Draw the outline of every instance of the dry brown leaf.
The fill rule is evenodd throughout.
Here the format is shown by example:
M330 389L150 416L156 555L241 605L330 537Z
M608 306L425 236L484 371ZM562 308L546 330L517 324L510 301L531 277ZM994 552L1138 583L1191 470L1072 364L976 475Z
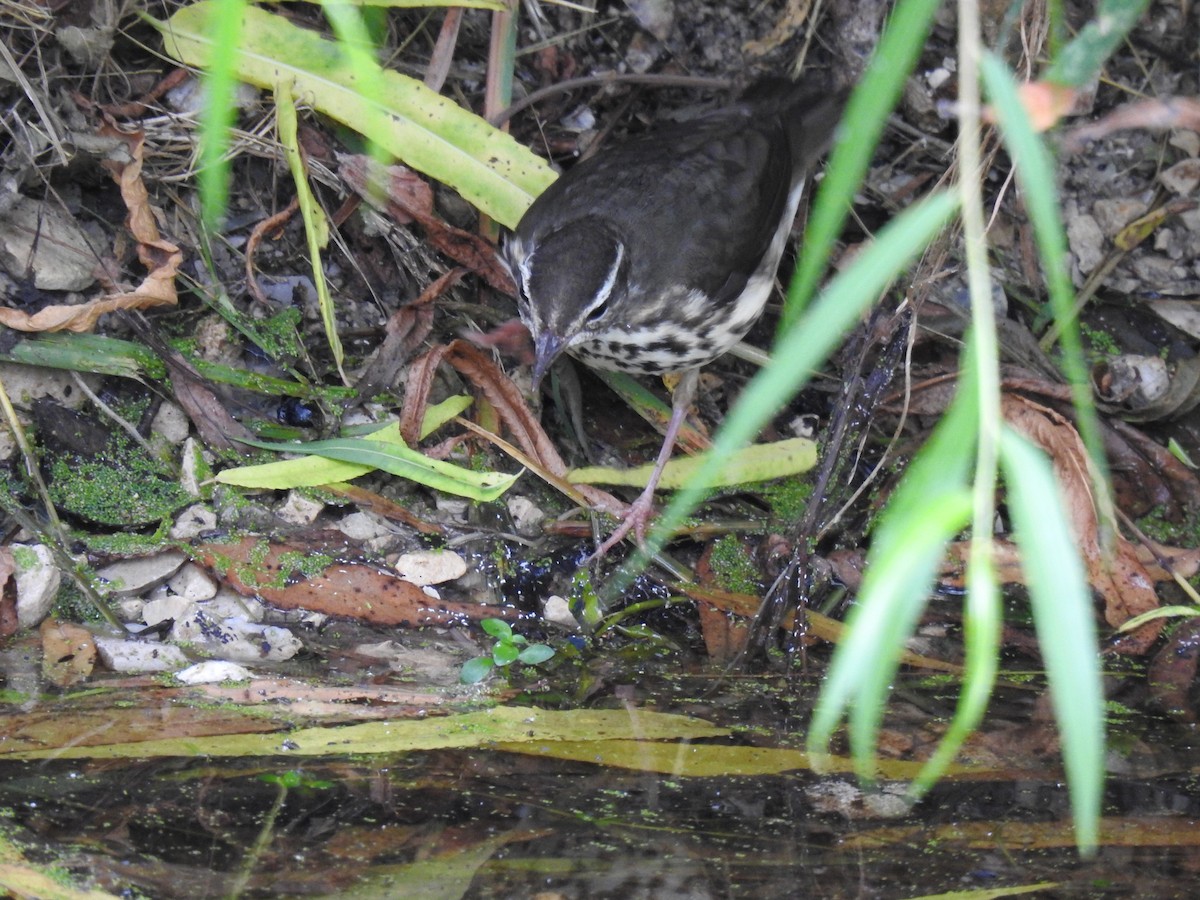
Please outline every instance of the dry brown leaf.
M92 673L97 655L97 650L93 636L88 630L77 624L48 619L40 625L43 657L42 668L43 676L58 687L65 687L86 681Z
M551 441L526 403L519 389L488 355L467 340L454 340L446 349L445 360L480 389L528 459L524 461L549 483L573 499L582 497L591 508L619 518L627 514L628 506L611 494L591 485L568 485L566 477L567 467Z
M7 546L0 546L0 637L7 637L16 633L19 629L19 624L17 610L17 590L15 577L15 564L11 548Z
M321 490L341 496L354 503L363 511L367 511L386 519L400 522L424 534L444 534L445 528L439 524L424 521L409 510L394 501L354 484L324 485Z
M1101 541L1097 502L1093 492L1087 452L1077 431L1067 419L1053 410L1016 395L1005 394L1001 402L1005 420L1049 455L1061 488L1064 507L1086 567L1089 582L1103 599L1105 619L1114 629L1133 617L1157 608L1159 604L1152 579L1138 558L1136 548L1118 533L1113 536L1111 551L1106 553ZM1150 622L1123 640L1121 650L1130 653L1144 653L1158 636L1163 623Z
M803 26L808 21L814 0L788 0L786 7L770 31L763 39L747 42L743 49L748 53L755 56L763 56L790 40Z
M375 624L408 627L455 624L466 619L515 618L514 610L480 604L435 600L416 585L378 567L360 562L336 560L319 574L306 578L291 561L344 552L344 536L338 535L326 540L315 538L305 545L298 542L269 542L265 539L246 538L230 543L210 543L194 545L187 551L196 562L214 571L228 585L245 596L257 596L279 609L303 609L335 616L352 618Z
M33 315L9 308L0 308L0 324L25 332L92 331L101 315L118 310L139 309L176 304L175 279L184 256L176 245L161 238L146 188L141 176L145 136L142 132L127 135L109 124L99 130L102 136L119 138L127 143L131 159L127 162L105 161L105 165L119 186L128 214L127 225L136 242L139 259L148 272L142 283L133 290L77 305L57 305L45 307Z
M188 689L190 693L199 693L208 699L243 707L285 705L291 714L297 717L313 716L328 719L360 721L365 719L423 717L432 709L452 703L455 698L432 691L420 691L393 685L357 685L346 687L308 683L303 681L282 679L257 679L247 684L201 684Z
M745 648L750 635L748 617L738 616L711 603L696 601L701 631L709 658L716 662L732 662ZM713 544L708 544L695 569L698 583L708 587L719 587L711 566Z
M385 339L365 368L355 387L360 396L370 396L391 388L401 370L415 351L425 342L432 330L434 310L432 303L467 274L467 270L461 267L454 269L438 278L415 299L397 309L384 325ZM401 432L410 446L415 445L415 438L423 418L424 406L416 422L417 431L406 432L406 423L402 420Z
M389 215L396 221L416 220L422 226L430 243L439 251L484 279L494 289L511 297L515 292L515 287L494 245L479 236L449 225L433 214L431 193L427 194L415 187L414 179L424 185L423 181L403 167L393 166L381 171L367 156L355 155L342 158L339 173L348 186L372 205L384 207Z
M412 362L407 369L405 391L399 421L399 428L402 439L410 446L416 446L420 438L420 433L437 369L444 357L447 350L446 345L438 344Z
M167 701L150 704L147 699L154 693L133 690L132 694L145 706L127 707L129 693L116 704L109 695L107 705L98 709L73 709L68 716L52 704L28 713L13 712L5 716L4 754L151 740L269 732L286 726L285 721L273 721L259 712L252 716L233 708L219 709ZM153 684L145 686L153 691Z

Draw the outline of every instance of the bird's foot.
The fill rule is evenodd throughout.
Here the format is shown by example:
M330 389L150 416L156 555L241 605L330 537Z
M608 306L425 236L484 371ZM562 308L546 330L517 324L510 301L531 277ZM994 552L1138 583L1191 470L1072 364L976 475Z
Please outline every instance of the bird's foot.
M643 545L646 531L654 515L653 484L631 504L622 521L588 559L589 563L604 557L610 550L633 532L638 545Z

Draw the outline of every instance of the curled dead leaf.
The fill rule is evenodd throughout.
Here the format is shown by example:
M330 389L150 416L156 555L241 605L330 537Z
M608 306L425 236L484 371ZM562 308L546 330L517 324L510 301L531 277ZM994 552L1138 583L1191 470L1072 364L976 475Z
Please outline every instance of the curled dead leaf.
M46 307L31 315L11 308L0 308L0 324L25 332L92 331L103 314L119 310L142 309L165 305L175 305L178 300L174 283L184 256L178 247L160 236L154 211L142 178L142 169L145 137L143 132L123 133L109 123L99 131L102 136L120 138L128 144L130 160L122 162L107 160L104 164L118 185L128 213L127 226L136 241L139 260L149 273L135 289L77 305L57 305Z
M335 555L329 551L337 545L314 538L307 544L292 542L269 542L265 539L245 538L234 542L197 544L188 551L196 562L214 571L226 584L245 596L256 596L281 609L302 609L384 625L412 626L453 624L468 619L515 618L515 611L481 604L437 600L419 587L377 566L361 562L334 560L316 574L303 574L297 562Z

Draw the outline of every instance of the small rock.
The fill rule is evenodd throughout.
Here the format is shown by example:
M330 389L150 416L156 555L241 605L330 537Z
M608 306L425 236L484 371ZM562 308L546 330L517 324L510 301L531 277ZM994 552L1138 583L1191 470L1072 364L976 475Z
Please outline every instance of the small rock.
M120 596L126 596L140 594L164 583L181 569L188 559L181 551L167 551L152 556L120 561L99 569L96 574L108 583L107 592Z
M1139 198L1110 198L1097 200L1092 207L1092 214L1106 237L1113 238L1124 228L1147 211L1149 205Z
M224 618L231 618L240 617L252 622L262 622L265 617L266 608L262 602L252 597L246 597L227 587L221 587L213 599L205 603L205 609L215 617Z
M457 579L466 574L467 568L465 560L458 554L451 551L418 551L403 554L396 560L394 567L399 575L408 581L421 586L439 584Z
M1159 174L1159 180L1166 188L1176 194L1183 196L1189 195L1200 187L1200 159L1193 158L1180 161Z
M171 446L180 445L188 438L190 431L190 422L182 409L173 403L163 402L151 423L151 432L159 435Z
M175 673L174 678L181 683L192 685L198 684L247 681L252 680L253 676L249 670L242 666L226 661L209 660L191 666L181 671Z
M277 511L280 518L289 523L300 526L311 525L324 510L325 504L294 490L289 492L287 498Z
M192 604L191 600L175 594L165 594L161 596L157 596L145 602L142 607L141 618L147 626L154 626L168 620L175 620L183 616Z
M572 614L568 601L563 597L556 595L551 595L545 602L543 610L543 616L546 621L575 632L580 632L582 628L576 617Z
M94 283L95 254L86 236L73 218L56 204L23 198L8 210L0 223L0 264L16 277L30 271L36 289L50 291L83 291Z
M289 659L302 649L302 644L289 629L253 623L242 617L218 618L200 604L194 604L188 612L176 621L171 634L171 641L190 646L201 652L237 662L281 661Z
M545 512L526 497L513 497L507 500L507 508L519 533L525 536L530 536L536 534L545 518Z
M1095 218L1089 214L1077 214L1068 218L1067 231L1070 248L1076 258L1079 271L1085 275L1095 269L1104 259L1105 237Z
M136 623L143 622L144 610L147 601L139 597L118 597L109 605L113 612L120 621L127 623Z
M190 662L179 647L155 642L129 640L97 636L95 640L101 659L108 668L115 672L130 674L176 671L185 668Z
M343 517L335 527L352 540L361 542L371 540L388 532L386 528L378 517L368 513L356 512Z
M1180 129L1172 132L1168 142L1172 146L1183 151L1189 157L1200 157L1200 133L1187 129Z
M218 522L215 511L210 507L204 504L195 504L182 511L177 517L170 531L170 537L179 540L187 540L216 529Z
M218 589L218 584L205 570L193 563L189 562L167 582L167 587L176 594L191 601L199 601L210 600L216 596Z
M10 549L15 567L16 601L18 623L21 628L31 628L39 624L48 614L53 606L61 583L61 574L55 563L53 554L49 548L41 544L28 545L13 545Z

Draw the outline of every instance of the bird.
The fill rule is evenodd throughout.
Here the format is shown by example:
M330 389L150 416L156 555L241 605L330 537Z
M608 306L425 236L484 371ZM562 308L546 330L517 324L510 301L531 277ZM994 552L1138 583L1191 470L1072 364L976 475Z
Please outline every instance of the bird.
M672 396L672 412L649 483L595 555L600 557L633 531L640 544L653 514L654 492L697 390L699 369L738 343L764 311L808 175L832 141L845 98L842 91L773 79L753 85L736 101L686 120L664 122L570 167L530 204L502 248L516 287L518 312L533 341L533 390L564 352L592 368L642 375L680 375Z

